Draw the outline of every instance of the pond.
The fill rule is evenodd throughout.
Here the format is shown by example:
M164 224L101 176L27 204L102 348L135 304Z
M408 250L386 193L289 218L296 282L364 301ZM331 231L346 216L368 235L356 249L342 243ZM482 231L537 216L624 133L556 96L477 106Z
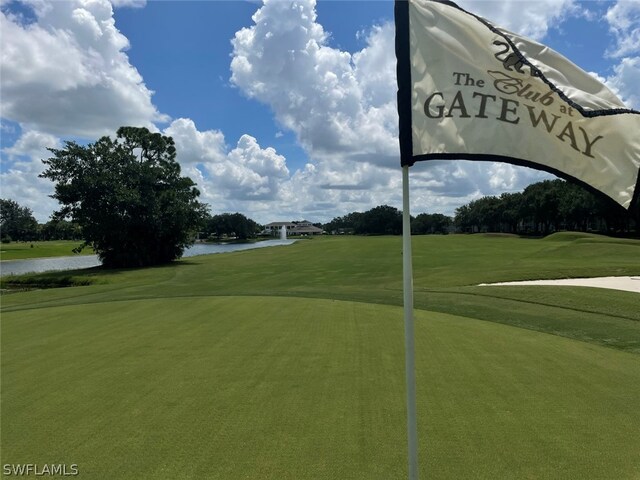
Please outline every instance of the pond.
M42 258L2 261L0 263L0 276L15 274L33 273L37 273L54 270L69 270L89 268L98 266L101 264L96 255L88 255L84 256L76 255L78 256ZM192 246L185 250L182 258L210 254L225 253L276 246L289 245L295 242L295 240L266 240L253 243L241 243L215 244L199 243Z

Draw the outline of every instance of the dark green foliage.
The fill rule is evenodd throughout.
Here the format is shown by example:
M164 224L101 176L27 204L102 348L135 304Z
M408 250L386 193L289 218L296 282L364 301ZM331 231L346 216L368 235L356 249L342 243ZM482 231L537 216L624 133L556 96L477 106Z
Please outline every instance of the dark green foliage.
M187 246L191 244L206 212L206 207L197 201L199 194L192 179L181 177L173 139L143 128L120 127L115 141L106 136L87 146L81 146L74 142L66 142L64 149L50 149L54 156L44 161L47 168L40 176L56 182L54 198L62 204L62 208L53 215L55 219L70 218L81 227L85 244L92 246L106 267L125 267L144 266L165 263L180 257Z
M435 214L421 213L411 223L411 229L413 234L445 234L449 233L449 228L453 222L451 218L442 214Z
M3 289L7 289L13 292L27 290L68 287L92 285L94 282L92 278L55 271L38 274L12 275L0 278L0 285Z
M640 228L637 211L628 212L611 200L601 195L597 196L577 185L559 179L547 180L530 185L521 193L504 193L498 197L486 196L455 209L455 220L442 214L421 213L410 221L412 234L448 233L451 226L455 224L455 231L468 233L491 232L540 235L562 230L585 231L596 231L606 233L627 233ZM355 212L336 218L324 225L325 231L336 234L352 233L361 234L402 234L402 213L393 207L382 205L363 213Z
M82 239L82 230L78 224L60 219L53 219L41 226L40 235L40 240L78 240Z
M330 222L324 225L324 229L329 232L336 233L352 233L364 235L381 235L390 234L394 235L402 233L402 212L395 208L387 205L381 205L362 213L356 211L342 217L336 217Z
M355 226L355 233L360 234L382 235L389 234L396 235L402 233L402 212L395 208L387 205L381 205L367 211L362 214Z
M205 223L204 232L207 236L219 238L224 236L231 237L235 237L242 240L253 238L260 232L260 225L251 219L239 213L225 213L213 216L208 218Z
M353 212L341 217L337 217L323 226L325 230L334 234L354 233L364 235L400 235L402 231L402 211L387 205L382 205L365 212ZM449 228L453 223L453 218L440 214L428 214L424 213L415 218L411 217L411 229L413 234L430 234L437 233L444 234L449 233Z
M15 201L8 199L0 199L0 229L2 238L8 238L9 241L29 241L38 238L38 224L32 213L32 210L27 207L22 207Z
M601 195L597 196L577 185L559 179L547 180L530 185L521 193L503 194L499 197L486 196L471 202L456 209L455 224L459 231L472 233L477 232L491 232L548 234L555 231L563 230L586 231L591 230L609 233L628 232L638 228L638 221L633 212L628 212L611 200Z
M336 234L350 234L354 233L355 229L355 225L359 223L361 218L363 214L359 212L353 212L346 215L340 217L336 217L328 223L323 226L324 230L331 233Z

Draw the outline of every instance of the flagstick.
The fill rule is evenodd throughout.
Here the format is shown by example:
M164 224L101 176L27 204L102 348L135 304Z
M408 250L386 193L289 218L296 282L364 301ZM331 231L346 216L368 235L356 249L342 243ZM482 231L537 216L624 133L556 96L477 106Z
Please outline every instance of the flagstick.
M408 480L418 480L417 435L416 394L414 347L413 293L412 255L411 246L410 211L409 198L409 176L408 172L409 166L405 165L403 169L403 282L404 304L405 346L407 409L408 460Z

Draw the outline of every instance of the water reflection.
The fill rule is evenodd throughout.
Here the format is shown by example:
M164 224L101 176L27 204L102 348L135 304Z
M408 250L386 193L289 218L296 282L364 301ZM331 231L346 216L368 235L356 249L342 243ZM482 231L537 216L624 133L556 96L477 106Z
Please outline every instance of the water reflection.
M90 268L98 266L101 264L96 255L81 256L57 257L4 261L0 262L0 275L3 276L13 274L36 273L55 270L69 270ZM295 240L268 240L252 243L224 244L208 244L202 243L196 244L185 250L183 257L191 257L201 255L232 252L283 245L289 245L295 242Z

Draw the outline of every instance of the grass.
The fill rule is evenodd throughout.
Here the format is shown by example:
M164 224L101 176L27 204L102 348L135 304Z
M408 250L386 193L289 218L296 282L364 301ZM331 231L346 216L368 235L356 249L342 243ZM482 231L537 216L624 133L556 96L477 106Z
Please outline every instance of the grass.
M9 260L19 260L24 259L68 256L77 255L72 251L83 242L79 241L35 241L33 242L13 242L6 244L0 244L0 256L2 261ZM84 248L80 254L83 255L89 255L94 254L91 248Z
M403 333L401 299L401 240L394 237L359 238L343 237L299 242L291 246L190 258L161 268L106 271L99 269L67 274L94 281L94 285L18 293L2 296L2 463L77 463L81 478L127 478L393 479L406 477ZM510 237L434 236L414 238L414 268L416 292L416 348L421 469L428 478L450 479L471 478L640 478L640 440L635 429L640 421L640 322L637 294L586 288L475 287L476 283L559 276L640 274L640 242L609 242L605 237L528 240Z

